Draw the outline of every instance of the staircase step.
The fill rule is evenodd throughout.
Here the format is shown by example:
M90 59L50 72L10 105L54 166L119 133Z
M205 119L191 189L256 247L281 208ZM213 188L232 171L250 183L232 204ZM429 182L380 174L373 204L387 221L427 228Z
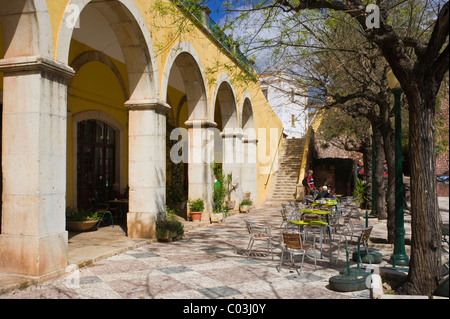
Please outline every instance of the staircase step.
M299 173L301 166L302 158L305 145L305 138L300 139L284 139L283 142L278 164L278 168L275 174L271 184L267 200L280 201L294 200L297 186Z

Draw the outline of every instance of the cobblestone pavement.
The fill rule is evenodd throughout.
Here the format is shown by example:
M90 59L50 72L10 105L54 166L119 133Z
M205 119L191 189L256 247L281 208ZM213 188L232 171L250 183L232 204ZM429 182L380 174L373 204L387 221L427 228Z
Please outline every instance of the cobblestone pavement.
M277 205L256 208L248 213L229 216L224 223L210 225L196 228L186 232L182 240L170 243L156 242L101 260L61 277L43 282L20 290L9 291L0 295L0 299L237 299L370 299L369 289L353 292L337 292L329 289L328 278L339 274L339 270L346 267L345 251L342 247L336 264L337 246L332 249L333 263L329 263L329 245L324 243L324 253L326 258L317 260L317 268L314 267L314 258L306 256L301 277L286 263L279 273L275 267L279 264L281 251L279 247L275 248L273 261L264 246L257 246L254 254L247 258L244 253L250 239L243 219L265 223L270 226L277 244L280 233L281 216L279 212L281 206ZM369 223L374 225L372 237L385 237L385 225L371 218ZM388 260L393 251L392 245L370 244L383 254L383 263ZM365 220L354 219L353 223L363 225ZM410 234L408 223L405 223L406 237ZM354 243L350 248L355 249ZM352 268L355 263L351 261Z

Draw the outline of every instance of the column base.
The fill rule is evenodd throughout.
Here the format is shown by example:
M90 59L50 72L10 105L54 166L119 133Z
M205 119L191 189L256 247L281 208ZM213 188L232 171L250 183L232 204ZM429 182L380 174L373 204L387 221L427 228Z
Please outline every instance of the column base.
M68 233L65 231L60 233L43 235L10 235L4 234L0 235L0 272L12 274L31 276L44 276L59 271L65 271L67 265L68 243Z
M128 212L127 217L127 236L131 238L156 238L156 232L155 215L154 213L140 212Z

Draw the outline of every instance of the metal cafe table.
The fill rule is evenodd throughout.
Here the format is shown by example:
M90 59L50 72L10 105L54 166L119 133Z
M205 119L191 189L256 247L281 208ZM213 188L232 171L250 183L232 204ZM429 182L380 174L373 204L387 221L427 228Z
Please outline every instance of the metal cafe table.
M320 226L320 235L319 239L320 245L320 260L323 256L323 228L327 226L329 236L330 248L330 264L331 262L331 247L332 243L331 238L331 228L328 221L315 220L307 220L304 219L300 220L290 220L289 222L296 225L301 226L311 226L309 227ZM313 214L322 215L326 216L328 220L328 216L331 212L331 210L308 209L303 209L299 211L302 215L307 214Z

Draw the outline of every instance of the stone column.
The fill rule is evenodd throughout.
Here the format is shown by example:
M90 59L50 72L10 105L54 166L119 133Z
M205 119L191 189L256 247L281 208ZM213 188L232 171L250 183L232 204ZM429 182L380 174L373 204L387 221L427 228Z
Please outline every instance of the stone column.
M242 138L243 145L244 155L244 162L242 170L242 192L244 193L248 191L251 192L251 198L254 204L258 203L257 202L257 142L257 138Z
M242 198L242 169L244 164L243 142L242 144L243 133L238 130L233 131L225 130L221 134L223 146L223 162L222 166L225 177L228 173L232 173L233 180L233 184L239 184L236 190L231 196L231 200L235 200L238 206Z
M0 71L4 71L3 112L3 126L2 137L3 141L2 164L3 169L2 220L0 239L0 272L37 276L43 276L65 271L67 263L68 236L65 227L66 188L67 100L67 81L74 75L74 71L66 65L38 56L13 58L0 60Z
M204 200L205 204L205 209L202 215L201 221L209 221L210 219L209 215L212 211L213 185L213 175L211 165L213 162L214 155L213 150L214 129L216 125L215 123L207 120L190 120L185 123L188 128L189 148L188 163L188 175L189 187L188 194L189 200L194 200L200 198Z
M132 100L125 103L129 111L129 210L127 216L127 235L131 238L155 238L155 223L158 212L165 212L166 176L166 113L170 110L170 106L162 102L151 100Z

